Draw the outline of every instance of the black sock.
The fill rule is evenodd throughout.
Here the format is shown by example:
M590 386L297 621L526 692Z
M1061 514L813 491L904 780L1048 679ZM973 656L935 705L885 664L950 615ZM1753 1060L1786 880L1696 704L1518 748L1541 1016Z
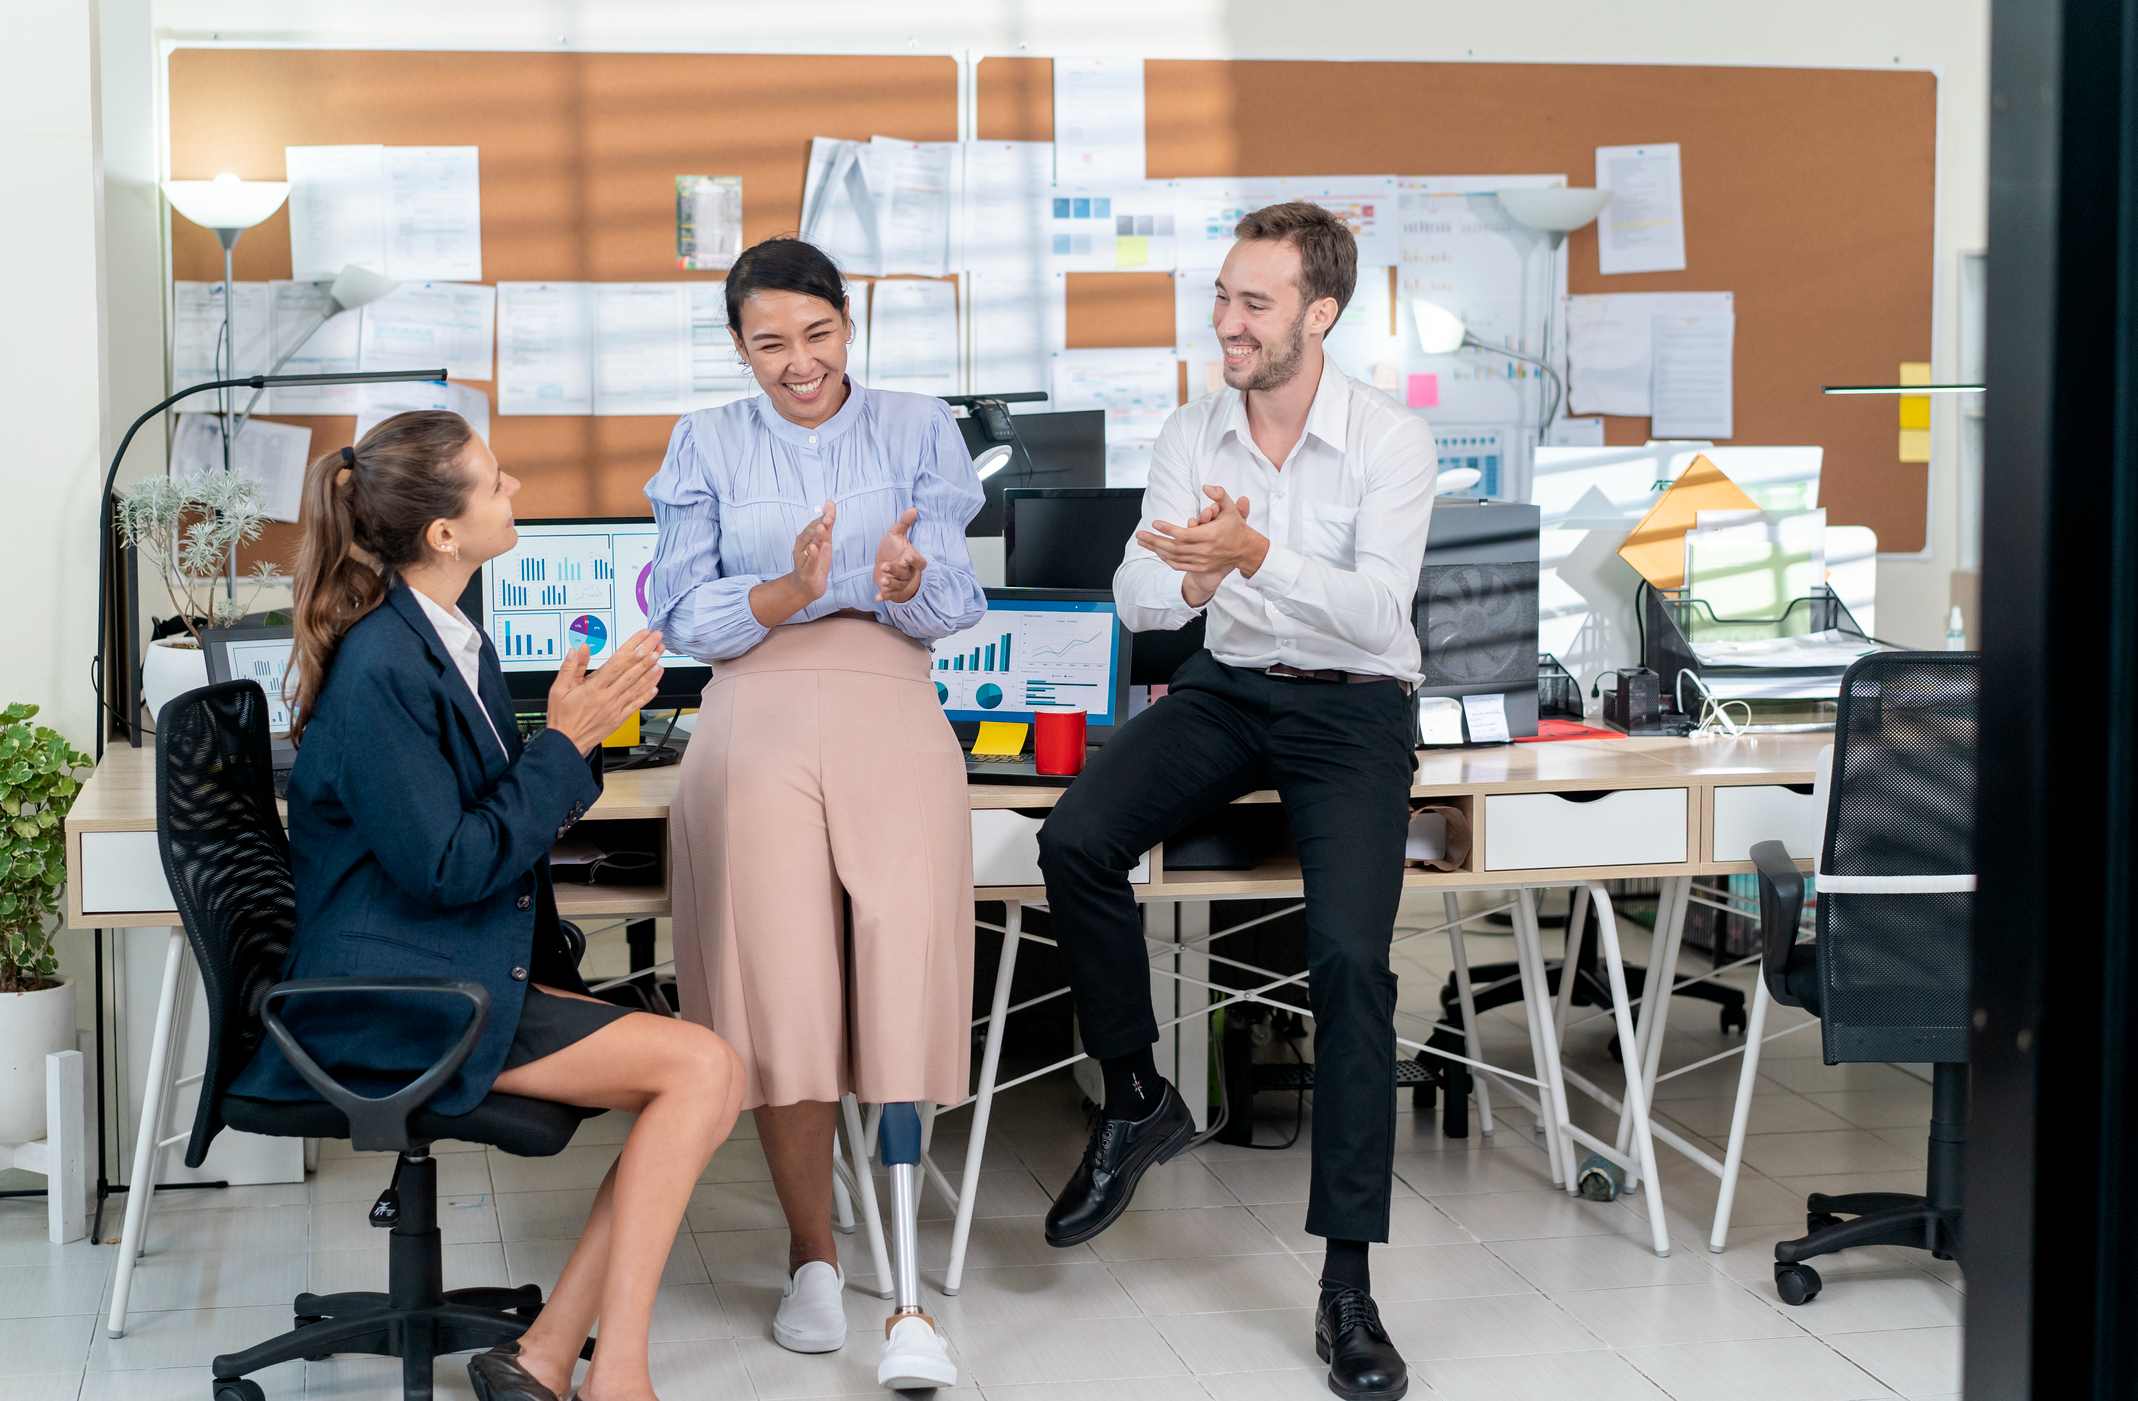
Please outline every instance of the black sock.
M1156 1107L1162 1097L1164 1083L1159 1077L1151 1048L1147 1045L1134 1053L1100 1060L1104 1078L1105 1110L1110 1117L1140 1120L1147 1117Z
M1367 1241L1329 1239L1326 1243L1324 1264L1321 1274L1321 1288L1324 1299L1341 1290L1354 1288L1370 1292Z

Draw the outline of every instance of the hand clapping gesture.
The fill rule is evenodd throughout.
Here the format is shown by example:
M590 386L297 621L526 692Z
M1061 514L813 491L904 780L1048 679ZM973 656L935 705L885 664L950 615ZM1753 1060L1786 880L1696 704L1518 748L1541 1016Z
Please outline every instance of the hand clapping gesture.
M906 603L917 594L928 561L911 542L908 534L918 518L918 508L907 508L886 532L880 541L875 560L876 600L880 602Z
M827 499L820 514L801 531L794 541L792 578L802 596L804 607L822 597L828 586L837 503Z
M1137 532L1137 542L1184 576L1183 597L1199 607L1213 596L1226 575L1239 568L1249 572L1258 567L1267 550L1268 538L1248 526L1249 504L1247 497L1233 498L1220 486L1213 484L1202 489L1209 502L1192 522L1184 526L1164 521L1153 521L1151 530Z

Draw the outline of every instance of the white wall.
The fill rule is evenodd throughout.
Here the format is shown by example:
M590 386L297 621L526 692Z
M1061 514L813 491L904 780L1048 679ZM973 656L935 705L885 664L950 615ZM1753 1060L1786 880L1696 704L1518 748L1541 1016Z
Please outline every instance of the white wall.
M1670 0L1533 0L1525 5L1414 0L1160 0L1017 0L899 0L822 0L814 6L670 0L368 0L102 0L107 48L141 41L146 7L159 38L316 46L740 50L1071 54L1616 62L1929 68L1940 75L1934 364L1942 374L1956 366L1955 254L1985 242L1988 0L1801 0L1791 7ZM1935 646L1943 636L1950 571L1957 557L1955 504L1956 418L1940 400L1935 411L1929 554L1881 561L1879 631L1897 640ZM112 248L127 266L113 269L114 320L129 327L153 325L161 304L151 305L136 264L160 240L151 201L112 210ZM161 390L160 365L129 340L127 365L113 365L114 403L147 403ZM154 109L144 105L106 135L113 150L153 135ZM1818 438L1815 404L1807 407L1806 439Z

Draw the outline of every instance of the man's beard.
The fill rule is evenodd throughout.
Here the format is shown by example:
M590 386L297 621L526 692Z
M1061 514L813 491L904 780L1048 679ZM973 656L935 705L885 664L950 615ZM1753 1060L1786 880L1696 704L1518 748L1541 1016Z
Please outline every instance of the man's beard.
M1304 311L1301 311L1277 353L1269 355L1270 347L1266 341L1262 347L1266 357L1261 368L1246 385L1241 387L1246 391L1271 391L1289 382L1298 372L1304 357Z

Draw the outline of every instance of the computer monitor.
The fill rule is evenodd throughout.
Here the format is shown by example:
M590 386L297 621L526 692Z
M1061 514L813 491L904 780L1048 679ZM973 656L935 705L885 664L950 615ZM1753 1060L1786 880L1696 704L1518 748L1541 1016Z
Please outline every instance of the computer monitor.
M1004 493L1005 582L1011 586L1105 590L1109 593L1129 539L1141 525L1142 491L1134 488L1012 488ZM1205 646L1205 621L1200 617L1178 630L1137 632L1129 678L1132 685L1166 685L1182 664Z
M284 693L293 645L293 630L288 626L271 627L242 627L205 630L202 634L208 676L211 683L253 679L264 689L268 705L268 732L277 741L287 736L293 725L293 710Z
M1002 588L986 590L987 610L976 625L930 644L937 698L961 738L969 739L982 721L1031 721L1039 710L1074 705L1086 711L1088 741L1099 744L1125 719L1131 638L1119 621L1111 594L1103 591Z
M1022 447L1002 470L982 483L986 501L966 530L969 536L993 536L1003 533L1003 495L1008 488L1041 485L1064 487L1103 488L1106 480L1104 410L1013 414L1017 437ZM968 451L975 457L995 443L980 420L967 416L957 420Z
M516 709L539 710L566 652L575 644L587 645L592 666L605 664L617 645L647 624L648 588L657 535L653 520L634 518L563 518L517 522L519 541L512 550L485 562L461 598L461 610L490 636ZM694 706L711 677L709 665L672 650L664 655L659 689L649 709Z

